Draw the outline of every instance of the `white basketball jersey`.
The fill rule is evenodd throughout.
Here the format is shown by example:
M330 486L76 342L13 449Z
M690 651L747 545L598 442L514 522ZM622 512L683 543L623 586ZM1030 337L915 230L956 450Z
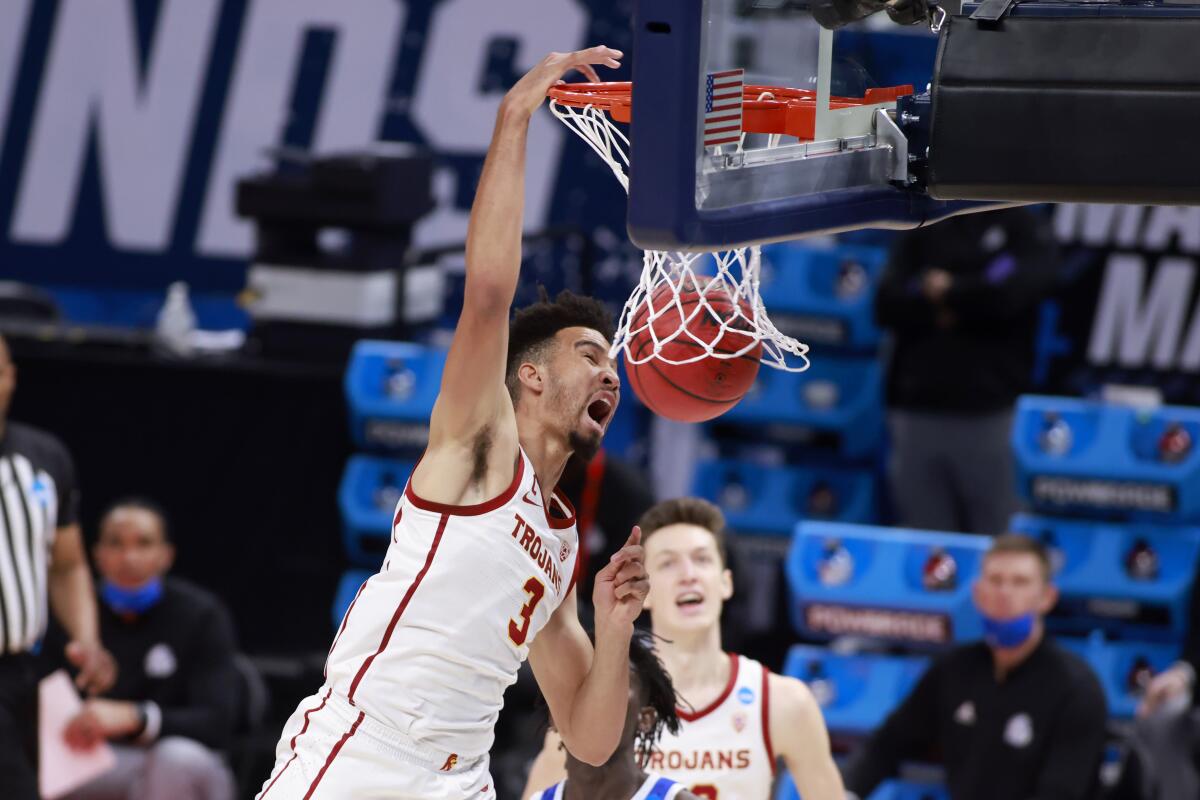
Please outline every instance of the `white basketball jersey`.
M489 752L504 691L513 682L533 640L571 589L578 547L574 510L557 489L547 510L529 458L521 451L513 482L499 497L474 506L450 506L422 500L415 494L410 481L395 513L392 539L381 571L364 583L345 616L327 661L327 684L373 718L430 747L467 759Z
M759 663L746 657L730 654L731 666L730 679L721 695L707 707L696 710L677 708L681 723L680 732L676 737L665 731L651 759L649 767L682 783L703 800L767 800L770 796L775 770L775 759L770 740L768 720L769 707L768 670Z

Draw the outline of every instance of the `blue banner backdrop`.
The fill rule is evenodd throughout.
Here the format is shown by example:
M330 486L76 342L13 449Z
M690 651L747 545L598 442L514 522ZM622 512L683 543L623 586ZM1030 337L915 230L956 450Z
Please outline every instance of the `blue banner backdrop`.
M43 284L153 290L181 278L200 291L239 291L252 247L252 228L233 213L234 186L238 177L270 165L264 151L283 144L326 153L387 140L423 143L436 153L438 207L414 233L418 246L460 241L498 103L510 83L546 53L601 42L628 50L630 0L410 0L28 0L6 0L5 24L0 30L0 276ZM623 240L623 192L606 170L548 114L539 116L531 128L526 223L530 231L561 223L607 228Z

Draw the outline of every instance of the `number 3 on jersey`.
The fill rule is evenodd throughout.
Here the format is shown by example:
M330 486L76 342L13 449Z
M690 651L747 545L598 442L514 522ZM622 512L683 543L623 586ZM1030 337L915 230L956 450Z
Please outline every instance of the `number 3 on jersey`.
M545 591L544 584L535 577L530 577L524 584L524 590L529 596L529 601L520 609L519 620L511 619L508 628L508 635L511 641L519 647L523 645L527 638L532 616L538 604L543 598Z
M706 800L718 800L718 790L716 786L708 784L697 785L692 786L690 791L699 798L703 798Z

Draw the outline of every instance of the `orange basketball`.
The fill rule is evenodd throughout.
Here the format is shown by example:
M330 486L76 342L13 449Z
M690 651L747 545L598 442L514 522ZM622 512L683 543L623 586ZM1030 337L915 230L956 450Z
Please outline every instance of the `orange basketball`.
M649 330L643 329L651 313L666 309L652 324L655 335L661 342L686 324L686 330L661 347L659 357L679 361L704 353L705 349L701 342L712 345L713 352L736 353L754 344L741 355L729 358L705 357L687 364L673 364L654 356L638 365L627 360L626 367L634 393L656 414L676 421L701 422L715 418L736 404L752 386L759 367L762 348L745 320L736 318L723 332L720 323L735 316L733 299L724 288L717 286L708 289L703 296L708 309L700 307L700 292L695 289L681 289L676 304L671 286L661 285L635 312L630 328L634 333L628 342L632 360L640 360L653 351L654 343ZM738 302L742 315L752 318L750 305L743 299Z

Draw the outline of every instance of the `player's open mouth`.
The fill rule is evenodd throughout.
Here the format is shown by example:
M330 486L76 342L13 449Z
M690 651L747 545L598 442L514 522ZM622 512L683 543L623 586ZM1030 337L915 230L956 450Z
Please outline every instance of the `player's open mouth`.
M614 408L615 404L608 396L600 396L593 400L587 407L587 416L603 430L605 428L608 421Z
M692 608L700 606L704 601L703 595L698 592L690 591L678 595L676 599L676 605L681 608Z

